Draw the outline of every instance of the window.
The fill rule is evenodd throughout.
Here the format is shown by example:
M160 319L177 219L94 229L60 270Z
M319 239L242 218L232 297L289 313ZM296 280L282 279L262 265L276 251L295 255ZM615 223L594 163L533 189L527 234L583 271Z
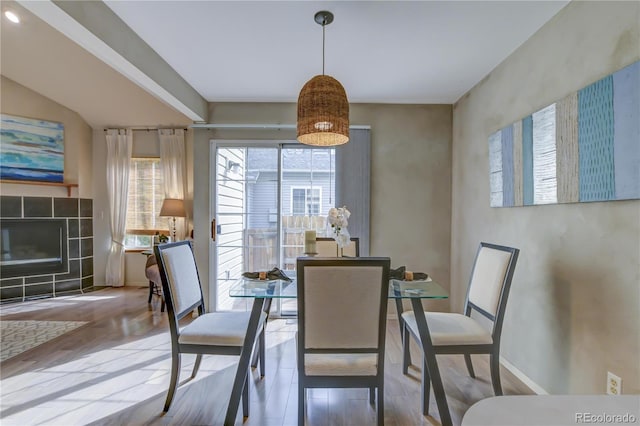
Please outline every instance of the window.
M304 216L304 215L315 216L319 215L321 211L321 188L305 188L296 187L291 188L292 194L291 201L292 199L292 215L297 216L297 215Z
M168 233L169 226L167 217L158 217L164 197L163 177L159 158L132 158L130 165L128 204L126 225L125 248L147 248L152 246L153 236L156 232Z

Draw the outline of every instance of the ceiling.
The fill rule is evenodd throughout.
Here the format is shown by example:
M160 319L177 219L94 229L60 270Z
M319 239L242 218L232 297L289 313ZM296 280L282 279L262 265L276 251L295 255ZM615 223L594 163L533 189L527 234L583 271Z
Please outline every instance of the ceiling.
M325 71L343 83L351 103L454 103L566 5L567 1L254 1L109 1L104 3L205 100L211 102L295 102L301 87L309 78L322 72L322 28L312 20L317 10L331 10L336 18L326 29ZM192 120L141 88L17 4L3 0L2 7L15 7L25 15L23 23L15 26L2 19L2 74L78 112L93 127L113 124L126 125L183 124Z

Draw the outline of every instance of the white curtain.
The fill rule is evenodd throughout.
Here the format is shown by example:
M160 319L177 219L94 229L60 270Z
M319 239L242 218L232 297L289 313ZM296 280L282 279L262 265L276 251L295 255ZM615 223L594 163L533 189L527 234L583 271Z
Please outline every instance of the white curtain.
M165 191L165 198L184 199L186 191L186 169L184 131L183 129L159 129L160 153L163 175ZM176 236L177 240L184 240L187 235L187 218L176 218Z
M107 150L107 189L109 201L111 236L111 245L107 261L106 276L106 284L116 287L123 286L125 274L124 262L125 258L124 240L126 229L126 218L128 198L128 188L131 154L132 156L132 131L128 129L109 129L106 134Z

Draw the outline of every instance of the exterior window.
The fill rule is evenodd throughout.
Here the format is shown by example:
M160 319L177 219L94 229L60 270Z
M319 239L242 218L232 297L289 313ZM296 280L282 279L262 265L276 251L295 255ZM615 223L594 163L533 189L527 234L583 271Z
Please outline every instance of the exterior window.
M169 225L166 217L158 217L164 197L163 177L159 158L132 158L130 166L128 203L127 212L125 244L125 248L130 249L153 247L153 235L157 232L168 234Z
M320 214L321 210L321 188L291 188L292 194L291 201L292 199L292 214L295 216L299 215L302 216L306 215L311 216L316 216Z

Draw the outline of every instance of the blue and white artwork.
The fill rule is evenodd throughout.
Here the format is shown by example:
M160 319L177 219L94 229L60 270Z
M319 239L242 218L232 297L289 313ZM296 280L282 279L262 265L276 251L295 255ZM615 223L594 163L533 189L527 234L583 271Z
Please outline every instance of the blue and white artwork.
M0 179L5 180L47 182L62 183L64 179L64 128L62 123L19 117L4 114L0 114L1 121L0 132Z
M550 105L494 133L489 136L490 192L490 206L503 207L582 202L640 199L640 60L581 89Z

